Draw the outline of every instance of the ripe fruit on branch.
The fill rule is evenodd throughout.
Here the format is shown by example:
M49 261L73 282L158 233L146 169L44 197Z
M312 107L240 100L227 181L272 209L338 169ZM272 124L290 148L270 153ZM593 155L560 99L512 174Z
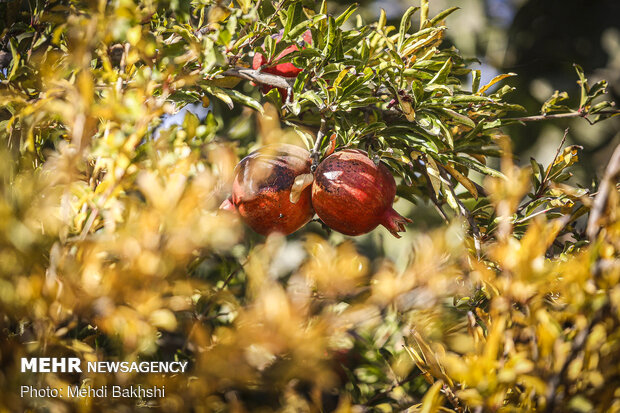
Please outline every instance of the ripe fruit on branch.
M220 208L228 210L236 209L246 224L259 233L265 235L275 232L282 233L286 235L298 230L310 220L314 214L311 203L311 190L309 186L302 190L296 203L291 202L291 190L296 178L300 175L310 173L310 152L298 146L286 144L266 146L248 155L237 165L233 185L231 198L223 202Z
M252 68L256 70L262 67L262 72L289 78L294 78L303 70L289 62L277 64L277 61L283 58L293 52L299 50L298 45L291 45L285 49L273 59L269 61L262 53L255 53L252 64ZM310 30L307 30L302 36L304 42L312 45L312 38ZM278 88L284 102L288 93L286 89ZM266 85L262 85L261 89L263 93L267 93L274 87ZM280 33L275 36L276 44L281 40L282 34Z
M396 184L391 172L382 164L378 165L368 158L367 153L361 150L346 149L331 155L318 165L312 189L312 204L319 218L332 229L348 235L359 235L369 232L380 224L386 227L395 237L400 238L397 232L405 232L404 224L412 221L398 214L392 207L396 192Z

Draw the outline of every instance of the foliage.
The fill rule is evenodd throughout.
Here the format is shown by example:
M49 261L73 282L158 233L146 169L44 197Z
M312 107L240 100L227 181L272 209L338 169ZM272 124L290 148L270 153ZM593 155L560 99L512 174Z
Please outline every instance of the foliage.
M571 183L570 169L578 159L579 146L560 147L552 163L546 167L533 160L527 168L515 167L503 126L530 121L532 116L515 117L522 107L505 99L512 88L498 85L511 73L480 86L480 76L454 48L441 48L446 19L456 8L429 17L427 0L406 12L398 28L386 25L385 13L368 25L352 7L334 12L304 1L218 3L214 1L137 3L126 0L118 2L37 2L27 19L5 29L11 60L0 84L0 157L0 300L2 336L0 343L0 399L5 410L92 411L148 406L165 411L402 411L620 410L618 376L620 286L619 245L618 150L599 188L587 188ZM360 147L389 166L398 179L400 197L417 204L432 203L448 223L437 230L403 239L412 245L406 266L364 254L360 244L309 227L302 236L258 238L217 206L227 196L237 160L259 145L276 141L304 142L318 160L335 133L337 148ZM192 369L188 375L19 374L19 357L76 355L84 360L189 360ZM19 386L26 383L58 387L126 383L165 384L167 397L155 400L37 399L19 398ZM609 101L600 101L606 82L590 86L578 66L580 101L577 109L562 106L563 93L553 94L537 117L584 117L594 123L614 114ZM253 52L275 57L309 29L314 42L282 58L304 69L295 80L269 75L248 68ZM204 121L188 112L181 127L166 128L153 137L162 115L196 101L213 108ZM290 89L284 101L277 87L264 96L247 81ZM410 29L413 13L421 14L419 31ZM500 157L500 169L488 160Z

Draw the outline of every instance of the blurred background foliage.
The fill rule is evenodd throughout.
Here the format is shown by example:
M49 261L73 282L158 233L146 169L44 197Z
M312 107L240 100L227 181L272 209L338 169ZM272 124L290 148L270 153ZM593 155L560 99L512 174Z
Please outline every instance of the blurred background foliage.
M538 111L542 104L555 90L568 92L574 102L575 77L572 65L576 62L583 67L589 79L594 81L604 79L609 82L609 92L616 103L620 94L620 23L616 17L620 10L620 4L612 0L589 2L580 1L490 0L436 0L429 3L434 13L455 5L462 9L451 18L447 38L467 56L478 57L486 81L498 73L514 72L519 75L506 81L517 88L511 98L525 106L530 113ZM515 153L524 165L530 157L549 162L567 126L572 129L568 142L583 146L580 165L577 169L581 182L592 181L607 163L613 149L620 141L620 119L592 127L579 118L531 124L526 128L515 126L506 129L514 144ZM393 22L397 22L409 4L405 1L398 2L368 3L368 8L374 12L381 7L385 8Z
M442 134L425 133L420 117L413 123L403 101L396 116L366 92L373 86L403 84L404 96L415 96L416 85L385 68L401 57L390 53L382 27L393 25L397 34L410 4L395 2L362 2L356 14L329 27L324 11L337 19L350 4L302 2L305 14L317 13L313 34L316 45L333 51L329 33L340 33L348 42L356 69L320 70L325 58L309 46L293 58L315 70L319 81L295 85L293 101L283 104L276 88L264 96L248 82L216 83L225 67L246 66L265 40L296 18L293 2L66 1L30 2L20 0L0 3L0 67L0 332L0 410L5 411L326 411L353 412L426 411L619 411L620 297L618 168L618 116L593 125L580 118L501 126L519 103L533 116L556 90L569 92L568 108L583 108L573 62L582 66L592 88L601 79L609 80L611 99L618 96L620 41L616 2L431 1L428 19L453 5L461 8L447 18L446 37L434 34L412 71L420 82L416 111L431 103L452 110L450 119L438 117ZM400 183L397 208L415 221L401 241L381 229L356 239L327 233L317 222L290 236L259 237L217 206L228 195L235 165L241 157L261 145L274 142L310 143L320 129L318 105L331 95L317 83L364 81L356 96L333 98L334 114L328 123L338 134L338 145L363 146L390 164ZM190 372L184 375L132 374L20 374L19 357L77 356L84 360L189 360ZM20 398L19 385L54 386L166 385L166 398L152 400ZM483 86L505 71L519 74L488 87L489 108L454 103L453 94L472 100L472 71L480 68ZM359 70L365 51L353 41L365 25L377 48L372 71ZM447 138L470 139L471 125L489 125L469 147L453 150ZM358 137L373 119L375 130L389 142L375 146ZM177 126L164 120L189 102L204 109L184 112ZM423 10L415 12L403 39L415 39ZM417 131L409 141L387 132L392 125ZM423 164L414 173L402 168L414 159L410 144ZM361 102L373 106L369 116L347 109ZM508 104L500 92L507 82L514 86Z

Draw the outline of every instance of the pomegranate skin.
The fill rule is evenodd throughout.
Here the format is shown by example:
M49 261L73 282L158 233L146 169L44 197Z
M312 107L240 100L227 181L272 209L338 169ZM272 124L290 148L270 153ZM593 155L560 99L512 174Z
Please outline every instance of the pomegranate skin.
M288 144L269 145L248 155L237 166L230 201L246 224L262 235L278 232L287 235L296 231L308 222L314 215L311 202L311 188L307 187L303 190L297 203L290 203L290 192L296 176L310 172L310 153L305 149ZM230 205L224 205L225 209L230 209Z
M315 178L312 188L312 204L319 218L332 229L347 235L359 235L369 232L381 224L387 228L395 237L400 238L399 232L405 231L404 224L412 221L399 215L392 207L396 192L396 184L391 172L382 164L376 165L363 150L348 149L332 154L320 163L315 173Z

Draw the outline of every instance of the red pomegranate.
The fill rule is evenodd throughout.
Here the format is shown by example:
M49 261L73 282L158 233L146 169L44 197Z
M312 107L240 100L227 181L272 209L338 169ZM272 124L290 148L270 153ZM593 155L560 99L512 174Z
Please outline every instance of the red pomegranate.
M359 235L369 232L380 224L386 227L395 237L400 238L397 232L405 232L404 224L412 221L398 214L392 207L396 192L396 184L391 172L382 164L377 165L369 159L367 153L361 150L348 149L332 154L320 163L315 173L315 178L312 189L312 204L319 218L329 227L346 235Z
M256 70L264 66L262 69L263 72L290 78L296 77L302 70L289 62L277 64L273 64L275 63L289 54L300 49L296 45L291 45L285 49L272 60L268 61L264 55L260 53L255 53L252 64L252 68ZM304 41L309 44L312 44L312 38L310 30L307 30L302 37ZM284 102L287 96L287 90L280 88L278 89ZM266 85L263 85L261 89L264 94L268 92L274 87ZM280 41L282 34L280 33L275 37L276 43Z
M237 166L233 185L231 198L223 202L219 208L229 210L236 209L246 224L259 233L265 235L275 232L279 232L286 235L292 233L300 228L310 220L314 214L311 203L311 190L309 186L302 190L297 203L292 203L290 199L291 189L297 176L310 173L310 152L298 146L286 144L266 146L246 156Z

